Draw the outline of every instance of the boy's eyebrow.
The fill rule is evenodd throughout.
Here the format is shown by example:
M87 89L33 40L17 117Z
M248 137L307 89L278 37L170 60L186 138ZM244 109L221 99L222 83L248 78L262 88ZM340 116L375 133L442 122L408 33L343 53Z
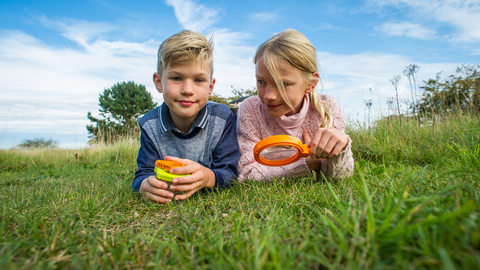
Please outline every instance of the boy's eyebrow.
M174 70L170 71L166 74L171 76L174 75L184 75L184 73L176 71L172 71ZM202 76L208 77L209 75L207 73L203 72L199 72L198 74L197 72L197 75Z

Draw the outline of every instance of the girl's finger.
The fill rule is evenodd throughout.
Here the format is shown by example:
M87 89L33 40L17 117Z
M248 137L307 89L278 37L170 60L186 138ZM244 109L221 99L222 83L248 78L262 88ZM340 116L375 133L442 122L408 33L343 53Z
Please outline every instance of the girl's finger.
M327 158L333 158L340 154L340 153L343 149L344 148L340 145L342 144L337 143L335 146L335 147L331 153L329 154Z
M332 154L335 149L335 148L338 143L337 141L331 138L327 143L324 149L324 151L322 155L322 158L327 158Z
M303 136L305 144L307 144L309 146L311 142L310 134L309 134L308 130L304 129L303 132Z

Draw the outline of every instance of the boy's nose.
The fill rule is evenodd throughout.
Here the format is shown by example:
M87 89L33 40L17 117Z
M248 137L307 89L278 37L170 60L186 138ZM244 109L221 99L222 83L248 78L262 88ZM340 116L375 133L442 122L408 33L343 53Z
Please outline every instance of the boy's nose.
M187 80L187 81L184 82L182 86L181 93L187 95L192 95L194 93L193 86L193 82L191 82Z

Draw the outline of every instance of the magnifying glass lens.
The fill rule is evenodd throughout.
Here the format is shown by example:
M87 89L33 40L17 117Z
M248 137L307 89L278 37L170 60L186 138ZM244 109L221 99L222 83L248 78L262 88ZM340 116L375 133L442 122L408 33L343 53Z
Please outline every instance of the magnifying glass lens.
M292 146L288 145L276 145L278 146L273 146L265 148L260 154L260 157L266 160L272 161L276 161L285 160L293 157L297 155L298 153L298 149Z

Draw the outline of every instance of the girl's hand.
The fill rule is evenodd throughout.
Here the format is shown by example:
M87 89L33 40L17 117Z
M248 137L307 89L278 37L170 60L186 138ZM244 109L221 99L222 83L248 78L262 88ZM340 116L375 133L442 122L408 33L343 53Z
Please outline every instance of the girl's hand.
M169 203L174 196L172 192L167 190L168 186L166 183L160 180L154 175L153 175L142 181L139 189L139 193L144 197L157 202L162 203Z
M347 136L341 131L334 128L319 128L315 133L312 140L307 130L304 130L304 139L307 144L311 148L310 153L310 159L318 159L333 158L340 154L344 149L347 145L349 141Z
M210 188L214 187L216 182L215 175L210 169L203 166L196 162L186 159L182 159L174 157L170 157L166 156L164 160L168 160L177 161L182 163L186 165L182 167L173 168L169 171L172 173L179 174L191 174L191 175L182 177L174 178L170 187L170 190L175 191L185 191L185 194L176 195L175 198L177 200L185 200L197 191L204 187L208 187Z

